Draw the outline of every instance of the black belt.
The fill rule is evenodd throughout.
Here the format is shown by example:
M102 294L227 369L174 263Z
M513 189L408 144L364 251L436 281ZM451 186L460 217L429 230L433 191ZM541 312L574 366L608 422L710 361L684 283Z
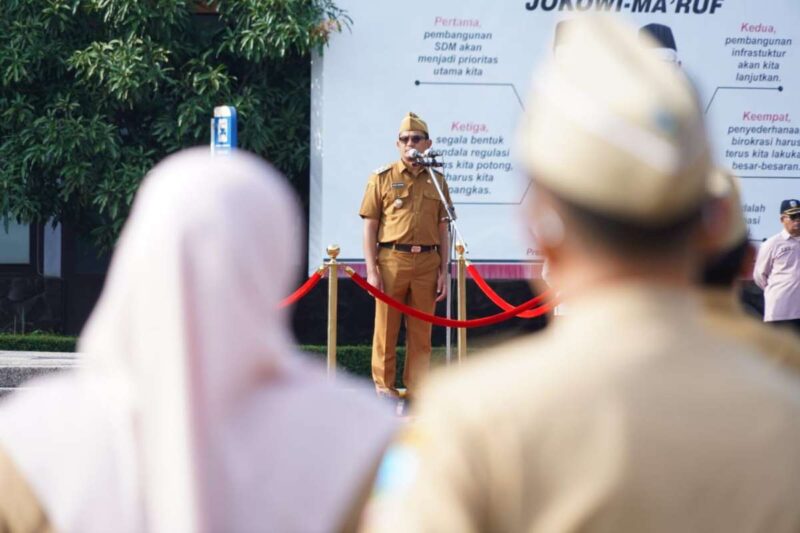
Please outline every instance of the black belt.
M387 248L399 251L411 253L418 253L434 251L438 251L440 245L414 245L408 244L386 243L379 243L380 248Z

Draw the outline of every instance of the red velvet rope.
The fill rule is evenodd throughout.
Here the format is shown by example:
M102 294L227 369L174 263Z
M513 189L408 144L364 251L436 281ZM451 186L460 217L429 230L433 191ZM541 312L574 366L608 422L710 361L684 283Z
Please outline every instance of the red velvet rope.
M502 309L508 311L515 307L505 300L492 289L474 266L470 263L466 268L482 292L495 304ZM541 315L535 312L539 310L521 312L516 316L519 318L533 318ZM551 291L547 290L533 300L543 300L551 297Z
M541 297L530 300L508 311L477 319L467 320L456 320L440 317L423 312L406 305L392 298L371 285L363 278L348 267L346 271L356 284L376 298L410 316L441 326L459 328L468 328L492 325L509 319L524 311L531 310L539 316L550 312L551 304L544 304L534 310L532 308L538 305Z
M307 281L293 293L280 302L279 308L284 308L294 304L295 303L305 296L318 284L322 277L322 270L319 270L309 277Z

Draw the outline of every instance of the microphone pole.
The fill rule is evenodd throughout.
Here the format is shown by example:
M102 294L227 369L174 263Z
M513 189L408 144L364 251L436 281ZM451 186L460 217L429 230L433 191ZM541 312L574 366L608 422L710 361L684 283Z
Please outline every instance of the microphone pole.
M423 153L411 148L409 155L419 164L426 168L439 196L440 200L445 208L448 222L449 252L448 266L446 274L446 281L448 289L446 299L446 315L448 319L452 317L452 296L453 292L452 273L452 264L454 260L456 241L461 242L466 254L467 246L457 226L455 213L453 207L447 200L434 172L433 168L443 166L435 159L441 155L429 150ZM447 327L445 332L446 338L446 363L450 365L452 358L452 328ZM457 239L452 239L454 234Z
M443 165L435 159L441 156L437 153L429 150L424 153L411 149L408 154L414 159L416 163L426 168L433 183L436 189L440 199L445 208L447 216L448 222L456 236L457 240L463 244L466 251L467 245L456 223L456 217L452 206L447 200L433 170L434 167L440 167Z

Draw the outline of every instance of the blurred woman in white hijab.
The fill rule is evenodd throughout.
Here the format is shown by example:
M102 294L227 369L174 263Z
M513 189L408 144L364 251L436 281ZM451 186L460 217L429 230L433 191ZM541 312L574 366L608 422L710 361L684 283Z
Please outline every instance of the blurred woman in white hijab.
M74 532L141 532L346 531L395 424L391 413L346 378L329 385L323 370L295 353L286 312L277 305L290 290L299 257L302 224L291 192L277 172L256 157L241 152L225 157L211 157L206 149L196 148L171 156L156 166L144 181L114 255L102 295L80 339L81 367L75 374L44 378L0 404L0 531L24 530ZM29 526L22 526L13 509L28 509ZM22 505L28 490L35 500Z

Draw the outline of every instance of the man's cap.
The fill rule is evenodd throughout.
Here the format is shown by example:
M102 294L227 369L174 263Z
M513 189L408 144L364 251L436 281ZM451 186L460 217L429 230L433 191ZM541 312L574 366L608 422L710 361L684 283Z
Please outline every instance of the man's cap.
M652 23L642 27L639 31L641 36L648 36L652 39L644 39L644 45L653 47L665 48L677 51L677 48L673 33L670 27L662 24Z
M427 125L419 116L412 112L409 112L402 120L400 125L399 132L410 131L419 131L428 134L428 129Z
M726 218L723 230L713 237L711 255L721 255L731 252L747 238L748 230L741 204L740 188L736 177L726 168L720 166L712 168L709 176L708 187L709 195L712 201L718 201L723 205Z
M790 215L800 213L800 200L794 199L786 199L781 202L780 211L781 215Z
M711 162L702 113L694 88L681 71L657 59L642 41L651 38L638 36L636 28L606 15L594 15L574 19L560 31L570 53L551 58L537 74L527 110L523 117L518 138L518 152L523 163L535 181L563 199L576 205L620 221L656 228L676 222L698 209L707 196L706 184Z

